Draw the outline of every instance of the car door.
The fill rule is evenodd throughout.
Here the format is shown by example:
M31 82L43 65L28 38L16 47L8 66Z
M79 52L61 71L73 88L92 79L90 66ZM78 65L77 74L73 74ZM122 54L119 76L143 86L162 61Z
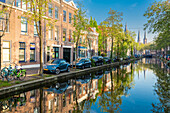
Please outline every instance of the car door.
M61 71L64 69L64 63L62 59L60 62L60 66L59 67Z
M89 64L88 59L85 59L85 64L84 62L85 66L85 67L89 67Z
M67 63L64 59L63 61L63 69L66 70L67 70Z

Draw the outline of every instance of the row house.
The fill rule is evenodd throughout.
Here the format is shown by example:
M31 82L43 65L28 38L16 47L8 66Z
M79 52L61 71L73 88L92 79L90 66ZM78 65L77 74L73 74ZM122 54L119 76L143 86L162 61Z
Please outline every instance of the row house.
M81 58L91 58L91 56L97 56L98 54L98 39L99 33L97 32L95 27L91 28L90 27L88 32L86 31L82 31L80 38L80 43L78 47L78 57Z
M14 0L14 1L11 14L9 19L8 14L3 14L6 16L0 16L0 33L2 33L4 22L3 24L4 20L10 20L7 27L5 34L2 39L2 55L1 53L2 61L2 65L4 66L10 63L15 63L19 65L23 65L23 68L35 67L39 67L39 61L40 63L39 54L39 38L37 34L35 22L29 23L26 17L24 17L23 12L31 11L33 9L29 8L29 3L25 3L25 0ZM73 58L74 42L73 44L72 35L74 30L73 23L73 19L77 8L73 1L72 0L68 1L62 0L51 0L48 4L48 10L46 13L46 17L52 20L57 20L54 24L53 22L53 27L47 26L46 27L47 21L43 21L43 29L44 40L43 38L44 44L43 43L44 52L44 64L48 61L53 58L62 58L66 60L68 62L72 62ZM5 5L12 4L10 0L0 0L0 6L1 10Z

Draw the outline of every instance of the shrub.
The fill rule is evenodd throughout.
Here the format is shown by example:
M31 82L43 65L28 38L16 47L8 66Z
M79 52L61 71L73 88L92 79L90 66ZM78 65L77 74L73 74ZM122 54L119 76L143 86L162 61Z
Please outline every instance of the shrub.
M105 60L102 62L105 64L107 64Z
M92 67L95 67L95 62L91 57L90 61L91 60Z

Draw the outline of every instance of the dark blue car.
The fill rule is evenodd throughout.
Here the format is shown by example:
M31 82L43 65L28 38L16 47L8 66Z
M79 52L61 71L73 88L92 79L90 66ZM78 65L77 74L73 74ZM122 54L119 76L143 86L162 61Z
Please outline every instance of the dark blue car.
M83 58L79 60L76 64L76 68L81 69L87 68L91 68L91 60L87 58Z
M65 71L70 72L70 66L71 68L70 64L69 64L63 59L52 59L54 60L50 60L47 65L46 64L43 68L43 72L46 73L52 73L59 74L61 72Z

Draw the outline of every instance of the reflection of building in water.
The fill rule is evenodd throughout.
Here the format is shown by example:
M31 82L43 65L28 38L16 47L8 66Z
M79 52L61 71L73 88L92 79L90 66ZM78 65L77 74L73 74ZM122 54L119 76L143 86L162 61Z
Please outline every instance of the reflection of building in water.
M144 80L146 77L146 72L144 68Z
M40 109L45 113L72 113L75 107L76 110L76 97L77 99L78 104L80 104L85 100L94 99L96 98L96 94L99 93L98 86L98 81L101 80L104 82L105 82L105 86L104 90L108 92L111 87L111 80L110 71L105 72L105 74L104 75L102 70L101 73L97 73L93 79L91 79L91 75L89 78L84 78L75 80L71 80L72 82L64 88L66 89L65 90L61 90L59 91L52 88L52 90L48 90L51 88L45 88L41 89L41 91L43 92L40 99L40 89L30 91L25 93L25 100L21 107L21 100L18 100L16 107L12 107L11 109L13 109L11 111L7 110L2 112L13 113L40 113ZM40 102L41 100L41 104L40 106Z
M1 112L8 113L40 113L38 112L40 109L39 104L40 100L39 102L40 95L39 90L33 90L25 93L19 94L21 95L16 95L11 98L9 98L8 102L7 100L8 104L10 103L9 107L5 110L4 110Z

